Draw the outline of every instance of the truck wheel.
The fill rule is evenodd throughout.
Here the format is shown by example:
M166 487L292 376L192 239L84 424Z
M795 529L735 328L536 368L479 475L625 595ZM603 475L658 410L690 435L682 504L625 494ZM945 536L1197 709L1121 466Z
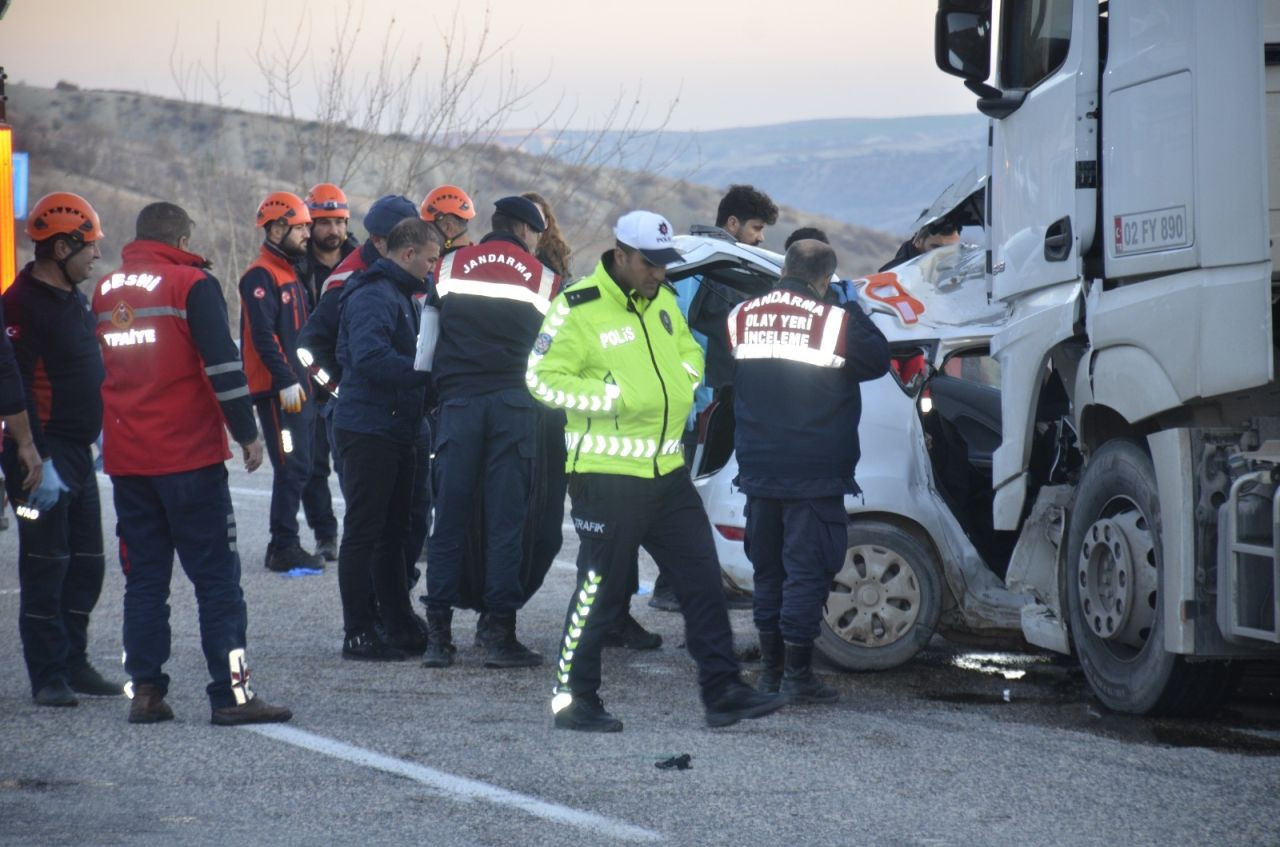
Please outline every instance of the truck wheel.
M1077 491L1071 516L1066 560L1070 632L1084 674L1103 705L1117 712L1205 717L1215 712L1230 692L1231 669L1226 663L1193 662L1164 650L1163 617L1160 590L1162 569L1161 520L1155 472L1150 457L1138 442L1118 438L1103 445L1088 464Z
M928 643L936 628L942 604L941 566L933 552L913 535L893 525L877 521L856 521L850 525L848 547L843 567L833 579L816 645L825 658L848 670L884 670L906 662Z

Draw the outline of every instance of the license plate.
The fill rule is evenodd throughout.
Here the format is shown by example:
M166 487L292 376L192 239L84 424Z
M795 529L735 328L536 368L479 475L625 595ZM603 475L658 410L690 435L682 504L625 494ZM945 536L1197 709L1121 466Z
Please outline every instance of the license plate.
M1128 255L1159 251L1188 246L1191 242L1190 227L1185 205L1146 212L1114 216L1114 249L1116 255Z

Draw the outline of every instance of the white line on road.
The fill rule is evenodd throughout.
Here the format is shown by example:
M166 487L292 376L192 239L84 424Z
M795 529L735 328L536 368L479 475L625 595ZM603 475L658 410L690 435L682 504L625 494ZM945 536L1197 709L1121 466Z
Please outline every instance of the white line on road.
M282 725L261 725L243 727L250 731L272 739L334 758L407 778L432 787L463 801L479 800L520 809L536 817L627 841L652 842L663 840L660 833L596 814L548 802L482 782L391 757L302 730Z

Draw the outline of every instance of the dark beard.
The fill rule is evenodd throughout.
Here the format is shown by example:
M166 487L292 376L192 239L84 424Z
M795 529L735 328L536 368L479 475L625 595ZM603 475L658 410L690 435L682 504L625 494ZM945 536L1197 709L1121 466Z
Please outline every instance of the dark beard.
M285 242L281 243L280 248L285 254L291 257L299 257L306 254L308 241L304 240L300 245L295 247Z
M330 252L338 249L343 242L342 237L336 234L332 234L319 241L312 240L312 247L318 252Z

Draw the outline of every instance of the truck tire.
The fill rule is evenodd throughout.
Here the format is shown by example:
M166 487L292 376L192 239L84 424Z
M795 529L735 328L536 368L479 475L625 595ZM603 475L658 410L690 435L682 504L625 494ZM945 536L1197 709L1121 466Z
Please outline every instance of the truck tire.
M850 524L845 564L832 581L832 590L825 605L817 648L829 661L847 670L866 671L890 669L909 661L928 643L936 628L942 605L943 583L938 559L931 549L906 530L881 521L867 520Z
M1083 672L1102 704L1113 711L1146 715L1211 716L1231 692L1232 668L1224 662L1194 662L1164 649L1163 614L1159 593L1162 572L1161 519L1154 465L1144 447L1134 440L1118 439L1106 443L1092 456L1079 485L1071 515L1066 561L1070 632Z

